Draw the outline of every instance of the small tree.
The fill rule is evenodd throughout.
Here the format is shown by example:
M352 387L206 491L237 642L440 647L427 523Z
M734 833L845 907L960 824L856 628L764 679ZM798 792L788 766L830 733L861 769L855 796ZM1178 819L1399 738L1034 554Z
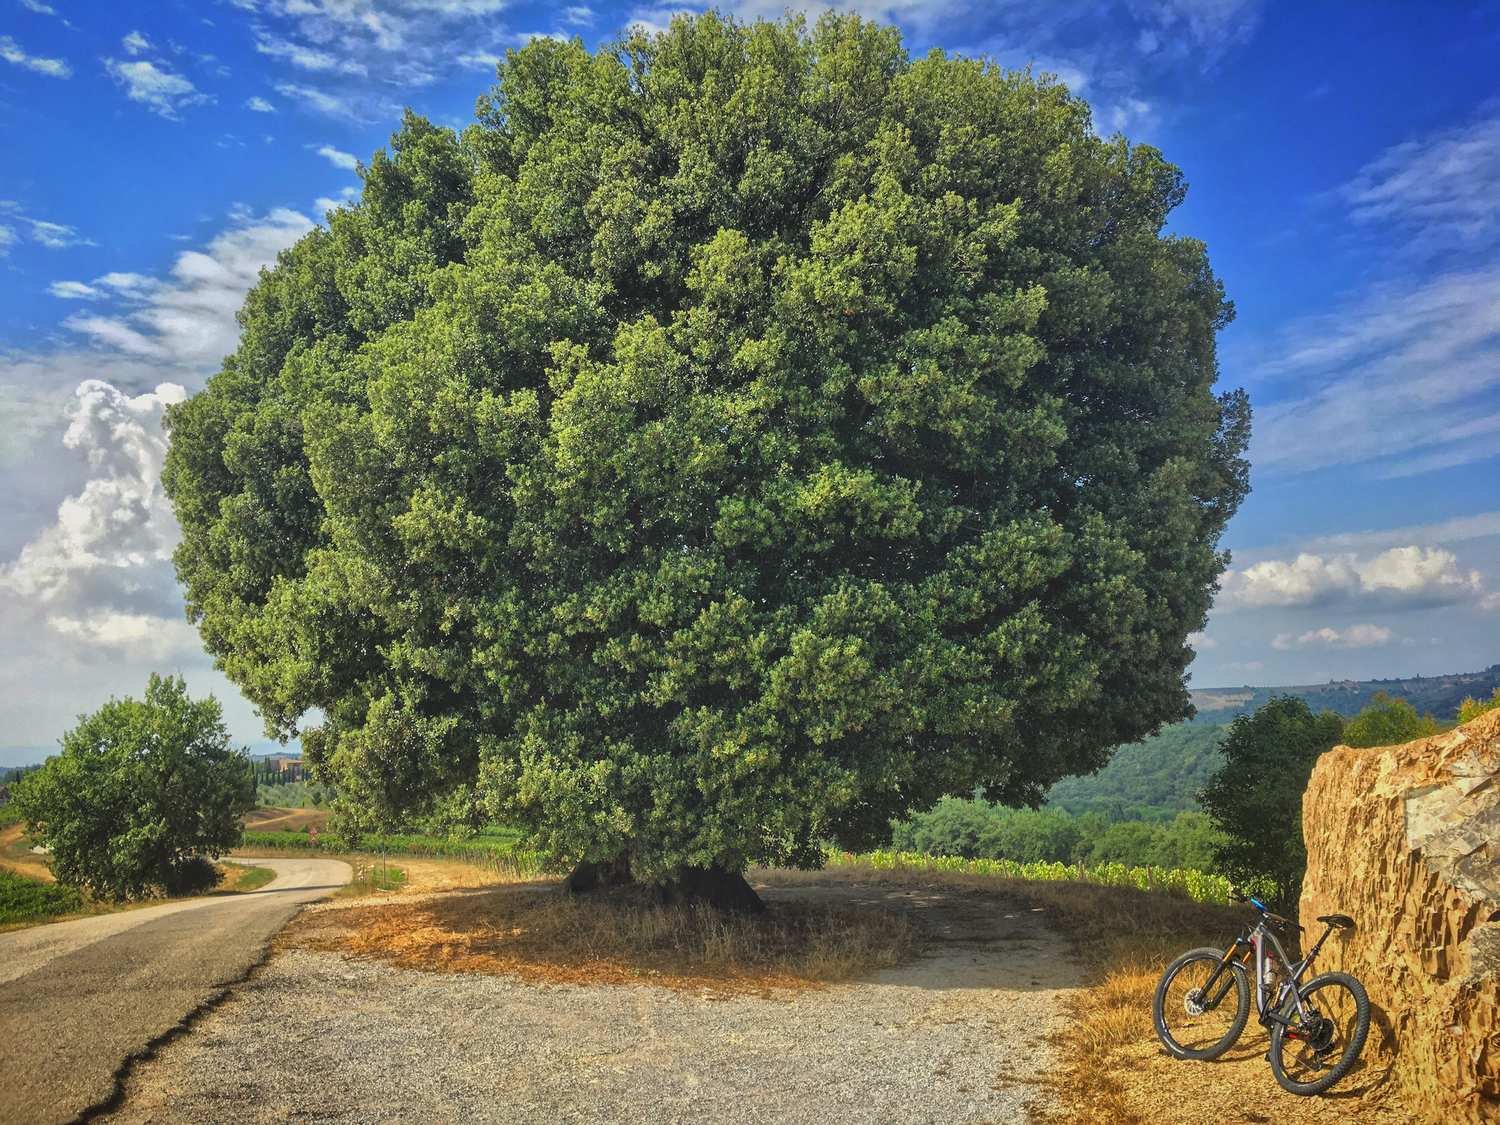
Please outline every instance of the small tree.
M60 882L85 888L93 895L118 901L155 891L188 887L202 878L203 856L216 858L239 842L242 816L254 806L254 774L247 760L230 746L219 703L213 698L189 699L183 679L152 676L143 701L130 698L112 700L63 737L62 752L17 785L14 797L30 836L51 850L53 872Z
M1236 717L1222 746L1224 764L1201 792L1201 803L1226 838L1214 848L1219 869L1237 881L1264 880L1272 884L1271 897L1284 908L1295 906L1307 860L1302 831L1302 797L1317 758L1340 741L1343 720L1331 711L1315 715L1304 700L1289 696L1275 697L1252 714Z
M1370 747L1395 745L1438 733L1439 725L1431 715L1421 716L1407 700L1395 698L1384 692L1377 692L1368 705L1344 726L1343 741L1351 747Z

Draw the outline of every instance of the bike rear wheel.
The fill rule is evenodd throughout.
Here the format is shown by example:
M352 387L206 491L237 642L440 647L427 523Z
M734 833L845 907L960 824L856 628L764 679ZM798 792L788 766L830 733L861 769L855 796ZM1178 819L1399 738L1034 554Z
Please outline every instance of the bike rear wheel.
M1269 1059L1274 1078L1284 1089L1297 1095L1320 1095L1346 1075L1357 1063L1368 1035L1370 1020L1370 1004L1365 990L1358 980L1347 974L1334 972L1317 976L1300 989L1305 1015L1282 1011L1292 1022L1290 1027L1274 1024L1271 1032Z
M1224 955L1222 949L1200 948L1183 953L1168 966L1156 988L1153 1000L1153 1021L1157 1036L1171 1054L1180 1059L1206 1060L1216 1058L1230 1049L1242 1033L1248 1018L1250 1002L1248 978L1242 965L1233 961L1214 979ZM1212 980L1212 991L1205 991Z

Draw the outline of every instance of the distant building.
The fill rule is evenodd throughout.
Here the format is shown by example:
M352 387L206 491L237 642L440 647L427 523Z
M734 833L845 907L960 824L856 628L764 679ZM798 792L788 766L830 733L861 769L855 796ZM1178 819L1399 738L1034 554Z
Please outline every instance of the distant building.
M283 781L288 781L300 780L303 776L303 764L301 758L284 755L268 756L264 761L266 769L278 773Z

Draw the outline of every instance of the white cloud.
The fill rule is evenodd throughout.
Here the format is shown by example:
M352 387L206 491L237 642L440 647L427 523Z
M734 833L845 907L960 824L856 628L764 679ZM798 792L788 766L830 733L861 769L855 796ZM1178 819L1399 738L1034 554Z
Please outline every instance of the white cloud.
M1461 569L1454 553L1442 548L1410 545L1392 548L1366 559L1353 554L1327 556L1304 553L1289 561L1267 560L1226 572L1217 604L1223 609L1319 606L1348 601L1361 601L1397 607L1419 607L1482 601L1488 594L1480 571Z
M258 53L285 61L296 67L309 71L339 73L353 75L365 75L368 71L363 63L350 59L342 59L326 51L264 33L257 36L256 49Z
M136 659L161 660L199 645L199 637L185 618L173 618L155 615L102 610L81 616L51 615L46 618L48 626L56 633L91 649L125 649Z
M64 299L91 300L104 296L98 288L77 281L65 280L51 283L47 289L52 296Z
M458 56L456 61L462 66L472 68L493 70L502 60L502 56L489 52L473 52Z
M7 256L9 252L9 248L17 242L17 236L14 229L8 225L0 224L0 258Z
M176 525L159 479L166 446L160 423L166 404L184 400L186 393L180 385L164 383L151 392L132 397L102 380L87 380L78 386L63 444L85 455L92 475L82 491L62 501L55 522L25 546L14 563L0 569L0 588L47 607L60 606L65 613L80 599L97 607L101 590L124 595L128 583L119 582L124 573L168 561L177 538Z
M105 286L122 294L137 295L155 288L158 284L156 280L146 275L130 272L109 272L96 279L95 284Z
M1288 633L1278 635L1272 642L1272 647L1280 651L1310 648L1351 649L1379 647L1390 643L1394 637L1391 629L1374 624L1356 624L1341 630L1325 627L1307 631L1299 635Z
M122 39L122 47L129 54L133 56L139 55L153 49L152 45L145 35L137 30L133 30Z
M1294 473L1341 465L1371 463L1378 473L1406 476L1422 470L1422 458L1435 467L1465 464L1500 454L1500 435L1489 400L1500 384L1500 267L1490 266L1418 282L1381 286L1327 314L1304 319L1291 326L1276 358L1258 367L1258 376L1296 381L1306 392L1259 407L1250 460L1262 471Z
M1500 236L1500 212L1495 203L1500 186L1500 114L1493 114L1422 139L1403 142L1386 150L1365 166L1339 191L1356 223L1379 225L1386 236L1392 223L1405 227L1408 234L1420 236L1429 250L1457 245L1475 248Z
M80 245L96 245L91 240L81 237L75 228L68 225L43 220L27 219L31 226L33 240L49 249L62 249Z
M560 18L563 24L572 27L585 27L592 26L595 20L595 12L586 5L569 5L564 8Z
M317 154L329 161L333 166L351 171L358 170L358 159L353 154L341 151L330 145L325 144L317 148Z
M58 14L54 8L40 0L20 0L23 7L35 13L55 16Z
M112 59L105 59L106 72L123 88L130 99L141 103L158 115L169 120L178 120L181 109L214 101L211 96L198 90L190 80L166 68L148 60L122 62Z
M10 63L49 77L65 79L71 77L72 69L64 60L34 56L22 49L15 39L9 36L0 36L0 58Z
M165 281L155 284L137 274L113 274L100 281L120 292L143 298L137 308L125 315L74 317L65 324L104 346L129 354L177 365L210 365L232 350L240 332L234 316L262 266L274 262L276 254L313 228L313 222L299 212L282 208L258 219L241 213L234 225L214 238L204 249L180 253Z
M1218 647L1218 642L1201 631L1188 634L1186 641L1187 645L1197 651L1208 651Z
M302 107L327 116L346 119L359 122L366 122L370 120L351 98L296 83L283 82L275 85L276 92Z
M277 112L275 106L267 100L258 96L253 96L245 101L245 107L255 112L262 113L273 113Z
M1403 545L1434 546L1458 543L1500 535L1500 509L1429 523L1378 530L1341 533L1319 536L1302 541L1302 549L1315 552L1348 552L1367 553Z

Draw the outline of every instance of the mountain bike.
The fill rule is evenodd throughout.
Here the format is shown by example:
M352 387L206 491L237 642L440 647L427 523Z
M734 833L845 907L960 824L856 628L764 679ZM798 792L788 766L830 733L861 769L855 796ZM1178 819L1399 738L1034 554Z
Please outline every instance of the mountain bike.
M1267 1058L1278 1085L1294 1094L1317 1095L1329 1089L1353 1068L1365 1045L1370 1023L1370 1004L1365 989L1356 978L1341 972L1329 972L1301 982L1324 943L1336 929L1353 930L1355 922L1343 913L1320 916L1326 930L1306 956L1293 964L1273 927L1304 928L1272 911L1255 897L1236 894L1235 900L1251 904L1260 915L1255 925L1245 928L1228 949L1200 948L1183 953L1168 966L1153 995L1153 1020L1158 1039L1178 1059L1208 1060L1221 1056L1237 1042L1249 1018L1251 987L1248 966L1253 965L1255 1006L1261 1024L1269 1030L1270 1046Z

